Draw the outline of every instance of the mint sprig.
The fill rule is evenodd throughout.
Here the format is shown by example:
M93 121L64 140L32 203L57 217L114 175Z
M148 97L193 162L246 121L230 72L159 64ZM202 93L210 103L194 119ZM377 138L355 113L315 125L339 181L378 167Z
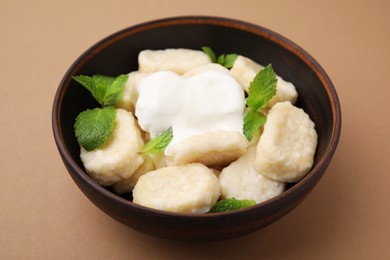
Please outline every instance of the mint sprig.
M163 152L172 140L173 138L173 134L172 127L171 127L147 142L143 147L140 152L143 154L152 154L156 153Z
M97 74L91 77L83 75L75 76L72 78L86 88L98 102L102 108L97 108L81 112L77 117L74 126L75 134L79 145L88 151L91 151L100 147L105 143L111 134L114 128L116 113L114 106L118 103L123 94L124 87L128 79L128 75L121 75L117 77L113 77Z
M259 111L265 107L269 101L276 93L276 87L277 81L276 74L273 69L271 63L263 69L257 73L253 80L250 84L248 94L246 101L246 103L250 109L244 118L244 127L243 125L244 134L249 141L251 141L255 132L257 131L260 126L264 125L266 121L266 117Z
M238 200L234 198L227 198L229 199L224 199L217 202L209 211L209 213L225 212L229 211L236 210L249 207L254 205L257 203L253 200Z
M207 46L204 46L200 49L204 50L202 51L207 54L210 59L211 62L213 63L217 63L223 66L228 69L232 68L235 61L238 55L236 54L222 54L217 58L216 54L215 53L211 48Z
M116 117L115 108L111 106L101 108L97 108L90 110L86 110L80 113L77 117L74 125L75 133L78 143L88 151L91 151L98 148L104 144L107 140L112 132L114 128L115 118Z
M91 77L83 75L73 77L74 79L88 90L90 91L92 95L98 102L102 107L107 106L113 106L117 104L121 97L123 93L124 87L128 79L128 75L121 75L117 77L111 77L103 75L98 74Z

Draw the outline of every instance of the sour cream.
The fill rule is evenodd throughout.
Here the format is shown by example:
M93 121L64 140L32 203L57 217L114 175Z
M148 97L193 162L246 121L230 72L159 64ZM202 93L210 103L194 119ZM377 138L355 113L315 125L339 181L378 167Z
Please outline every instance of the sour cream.
M135 111L140 127L145 131L150 133L152 138L171 127L173 131L173 139L170 144L170 146L178 143L184 139L191 136L219 130L243 132L243 116L245 104L245 98L243 89L235 79L227 73L219 71L207 71L201 72L191 77L186 78L170 71L161 71L152 74L142 79L138 86L138 91L139 95L136 104Z

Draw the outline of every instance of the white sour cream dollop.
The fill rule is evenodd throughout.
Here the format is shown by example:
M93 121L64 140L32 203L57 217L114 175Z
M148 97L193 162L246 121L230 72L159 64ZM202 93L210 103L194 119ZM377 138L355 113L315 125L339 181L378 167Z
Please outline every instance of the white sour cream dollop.
M191 77L186 78L170 71L161 71L152 74L142 79L137 88L139 94L135 110L139 125L145 131L149 132L152 138L171 127L173 131L173 139L170 144L170 146L178 143L184 139L191 136L219 130L243 132L243 116L245 104L245 98L243 89L233 77L226 73L218 71L209 71L201 72Z

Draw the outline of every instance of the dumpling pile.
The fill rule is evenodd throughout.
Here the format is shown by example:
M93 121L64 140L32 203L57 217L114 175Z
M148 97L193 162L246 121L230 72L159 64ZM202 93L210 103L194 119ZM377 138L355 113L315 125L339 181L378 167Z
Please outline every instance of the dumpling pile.
M317 143L317 135L314 124L303 110L294 106L298 95L293 84L289 83L278 77L276 94L267 105L267 119L265 125L259 129L252 140L248 142L242 131L242 121L246 111L245 96L254 77L263 67L247 57L238 55L231 70L212 62L203 51L184 49L168 49L164 50L145 50L140 52L138 59L139 69L130 73L121 100L117 103L115 125L112 135L102 147L91 151L81 148L81 159L88 173L95 181L104 186L111 186L117 194L132 192L134 203L159 210L184 213L207 213L218 200L227 198L248 199L260 203L270 199L282 193L287 182L297 182L309 172L313 164ZM156 126L150 124L157 123L165 118L157 118L146 123L142 118L149 109L141 106L142 88L150 77L160 72L173 73L184 80L191 79L199 75L206 77L215 74L228 81L232 81L233 93L237 93L237 97L229 97L226 90L226 99L230 102L237 102L235 111L229 111L236 123L226 126L218 123L218 114L209 113L215 125L208 130L197 129L198 123L194 124L195 129L187 130L188 135L178 134L178 138L167 147L164 152L144 155L140 152L145 143L155 136ZM209 108L205 103L206 108L202 115L208 117ZM187 103L196 106L189 97ZM158 112L160 107L150 107ZM159 102L149 102L153 106ZM175 113L169 112L173 118ZM209 95L214 93L211 88ZM178 106L175 111L181 111Z

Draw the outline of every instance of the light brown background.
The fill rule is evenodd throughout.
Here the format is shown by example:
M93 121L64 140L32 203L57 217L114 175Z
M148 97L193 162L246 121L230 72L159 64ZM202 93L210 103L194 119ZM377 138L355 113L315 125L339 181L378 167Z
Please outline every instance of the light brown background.
M386 0L337 1L293 0L269 0L161 1L144 0L140 1L120 0L104 1L2 0L0 7L0 95L1 145L0 168L1 177L0 194L0 259L189 259L206 258L311 259L390 259L390 197L389 152L390 38L390 2ZM62 164L53 140L51 128L51 106L56 89L66 70L77 57L93 43L114 32L137 23L163 17L194 14L215 15L240 19L262 25L287 37L308 51L327 71L338 92L343 111L343 128L339 147L327 172L316 188L302 204L287 216L258 232L232 240L212 243L190 244L167 241L147 236L127 228L108 217L87 200L72 181Z

